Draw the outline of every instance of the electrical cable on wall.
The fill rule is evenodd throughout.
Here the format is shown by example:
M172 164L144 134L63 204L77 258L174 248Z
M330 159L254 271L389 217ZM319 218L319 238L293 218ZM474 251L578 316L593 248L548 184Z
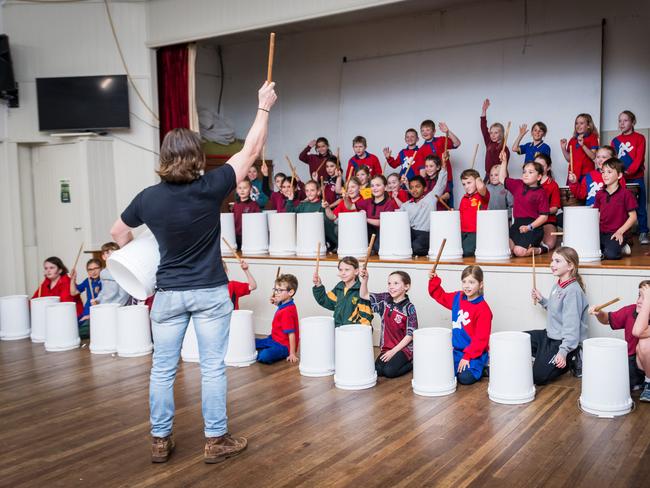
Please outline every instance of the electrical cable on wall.
M217 113L220 114L221 108L222 100L224 85L224 69L223 60L222 49L221 45L217 45L217 52L219 61L220 71L220 78L221 76L220 85L218 103L217 109Z

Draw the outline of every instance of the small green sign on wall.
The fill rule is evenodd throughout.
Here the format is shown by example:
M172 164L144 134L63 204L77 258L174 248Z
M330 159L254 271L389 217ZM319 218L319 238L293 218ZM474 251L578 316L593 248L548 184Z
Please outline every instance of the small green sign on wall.
M70 180L68 179L61 179L60 182L60 199L61 203L70 203L71 201L70 190Z

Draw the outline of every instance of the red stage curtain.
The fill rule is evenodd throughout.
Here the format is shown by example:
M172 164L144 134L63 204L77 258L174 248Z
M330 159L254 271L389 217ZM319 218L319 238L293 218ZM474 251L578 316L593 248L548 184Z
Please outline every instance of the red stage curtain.
M188 63L188 44L179 44L160 48L157 52L157 69L158 83L160 140L162 141L166 133L174 128L190 128L189 106Z

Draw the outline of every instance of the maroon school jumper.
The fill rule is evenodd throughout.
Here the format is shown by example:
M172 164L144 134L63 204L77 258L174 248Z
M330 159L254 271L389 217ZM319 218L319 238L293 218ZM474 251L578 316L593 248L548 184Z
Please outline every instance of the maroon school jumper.
M400 303L395 303L389 293L370 293L370 299L372 311L379 314L381 318L381 326L380 343L381 353L391 350L396 346L408 335L413 336L413 332L418 328L418 321L415 307L410 301L407 295ZM413 342L411 341L407 346L401 349L409 361L413 359Z
M249 199L250 200L235 202L232 212L234 214L235 226L235 230L236 236L241 237L242 233L242 218L243 214L248 213L260 213L261 211L259 205L255 202Z
M380 214L383 212L394 212L398 207L394 199L385 194L384 199L377 203L375 202L373 197L364 200L360 200L355 203L356 210L365 210L367 219L380 219Z
M310 179L312 174L318 170L318 177L321 178L321 177L326 178L327 174L325 170L325 162L328 157L332 156L332 154L329 150L325 156L321 156L318 154L309 154L312 148L308 146L299 154L299 160L305 163L309 166L309 171Z
M485 165L486 177L489 177L490 170L495 165L500 164L499 155L503 146L503 142L495 142L491 141L486 117L480 117L480 125L486 147ZM509 149L506 144L505 151L508 160L510 154Z

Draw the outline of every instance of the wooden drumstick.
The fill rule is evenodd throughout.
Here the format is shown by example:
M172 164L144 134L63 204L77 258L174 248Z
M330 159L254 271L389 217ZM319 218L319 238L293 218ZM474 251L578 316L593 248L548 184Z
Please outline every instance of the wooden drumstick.
M238 260L240 264L242 263L242 259L236 250L237 249L234 249L226 239L225 237L222 237L223 242L224 242L236 259L238 259Z
M90 295L90 299L93 300L95 299L93 288L92 281L90 277L87 278L89 287ZM87 298L88 300L88 297Z
M325 188L324 181L323 177L320 178L321 190L322 201L323 203L326 201L325 194Z
M320 257L321 245L320 240L317 244L316 263L316 275L319 275L320 261Z
M75 270L76 268L82 252L84 244L82 243L80 246L73 265L71 269Z
M280 273L281 269L279 265L276 272L276 274L274 283L274 287L275 289L275 284L280 276ZM274 297L275 293L272 289L272 291L270 299L272 301Z
M412 165L414 164L416 156L418 151L416 150L413 154L413 155L403 174L403 175L407 175Z
M476 144L473 156L471 165L471 169L473 169L475 164L476 159L478 150L479 148L479 144Z
M572 173L573 173L573 144L569 145L570 160L569 163L569 172Z
M448 141L449 139L447 134L446 133L445 138L444 148L442 160L443 163L447 161L448 159Z
M620 297L617 297L607 302L597 306L594 309L595 312L599 312L603 309L611 305L620 301Z
M448 206L448 204L437 195L435 195L436 198L439 203L443 205L446 209L450 211L453 210L452 208Z
M337 163L337 169L341 170L340 157L340 149L341 148L337 147L336 155Z
M446 244L446 238L443 238L443 239L439 248L432 270L432 274L435 274L436 272L437 267L440 261L444 248Z
M272 82L272 76L274 56L275 42L275 32L270 32L269 47L268 61L267 78L267 82Z
M564 232L551 232L550 235L556 236L560 236L564 235Z
M372 233L370 241L367 250L366 256L363 265L363 269L367 268L367 265L373 248L376 237L376 234Z
M281 272L281 268L279 265L276 272L276 279L275 277L276 281L280 276Z
M505 151L505 150L507 143L511 126L511 121L509 121L507 125L506 131L505 133L503 145L501 151L501 152Z

